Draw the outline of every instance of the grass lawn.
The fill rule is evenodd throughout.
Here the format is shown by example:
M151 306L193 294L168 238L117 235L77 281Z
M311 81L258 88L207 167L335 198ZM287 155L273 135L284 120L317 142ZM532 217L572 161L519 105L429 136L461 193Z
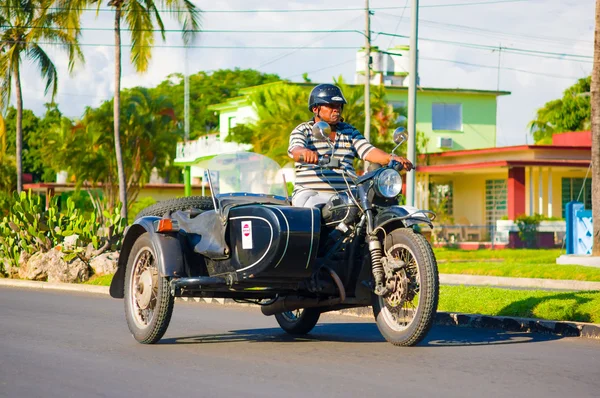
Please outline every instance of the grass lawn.
M96 276L94 275L86 282L84 284L94 285L105 286L110 286L111 280L112 282L113 275Z
M441 248L435 248L434 252L438 261L439 272L449 274L462 274L509 277L557 279L588 281L600 281L600 268L571 265L556 265L556 258L564 252L559 249L513 249L491 250L473 250L475 251Z
M440 292L439 311L490 315L495 316L512 316L561 321L570 321L600 323L600 291L570 292L558 292L523 290L516 290L482 287L448 286L440 286Z

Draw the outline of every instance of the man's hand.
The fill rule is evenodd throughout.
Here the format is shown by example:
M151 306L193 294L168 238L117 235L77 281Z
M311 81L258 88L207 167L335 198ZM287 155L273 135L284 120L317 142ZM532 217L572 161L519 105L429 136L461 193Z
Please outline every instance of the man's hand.
M292 150L292 154L295 161L303 163L314 164L318 164L318 153L310 150L306 148L297 147Z
M400 162L403 166L403 167L407 172L412 170L414 167L412 163L407 159L403 157L395 155L392 155L392 160L394 160Z

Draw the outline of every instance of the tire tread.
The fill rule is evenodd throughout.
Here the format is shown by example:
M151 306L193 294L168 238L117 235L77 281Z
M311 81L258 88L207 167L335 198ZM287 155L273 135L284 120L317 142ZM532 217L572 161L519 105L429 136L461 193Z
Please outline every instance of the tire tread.
M435 256L431 247L427 240L420 234L408 228L394 230L391 234L401 234L405 235L414 242L424 261L432 263L426 264L422 267L426 270L426 284L431 294L424 295L420 295L419 299L425 299L422 310L423 315L418 321L417 327L408 339L399 339L389 336L382 332L385 338L394 345L399 346L413 346L419 343L427 334L432 327L437 309L439 298L439 273ZM380 322L385 323L379 320L379 314L381 309L377 309L375 304L376 298L374 298L374 304L373 308L378 326Z
M201 196L191 196L189 197L179 198L160 201L140 211L135 218L137 219L144 216L155 216L162 217L176 211L185 210L196 209L204 211L213 210L214 206L211 197Z

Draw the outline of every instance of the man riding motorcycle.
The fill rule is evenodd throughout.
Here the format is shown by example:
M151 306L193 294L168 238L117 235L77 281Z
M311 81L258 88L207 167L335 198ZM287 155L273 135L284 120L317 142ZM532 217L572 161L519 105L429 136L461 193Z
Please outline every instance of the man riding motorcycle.
M347 103L340 88L331 84L320 84L313 88L310 94L308 102L308 108L314 115L312 119L297 126L291 133L289 141L288 155L296 161L296 183L292 199L293 205L301 207L312 207L316 205L326 203L336 192L348 189L347 183L343 174L343 170L354 174L353 162L356 157L369 162L386 165L393 159L401 163L406 171L413 170L413 165L408 159L386 152L375 147L353 126L344 122L342 116L343 106ZM314 136L312 130L313 125L320 121L327 122L331 127L329 138L333 144L333 154L329 143ZM318 164L319 157L332 156L339 160L339 168L317 168L311 165Z

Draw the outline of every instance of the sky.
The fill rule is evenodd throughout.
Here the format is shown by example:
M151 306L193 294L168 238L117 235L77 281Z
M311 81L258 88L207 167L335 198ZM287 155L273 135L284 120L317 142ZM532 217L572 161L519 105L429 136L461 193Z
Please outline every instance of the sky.
M497 146L533 143L526 126L537 110L548 101L561 97L564 90L581 78L590 75L592 67L595 0L419 0L419 74L421 87L430 87L510 91L511 95L498 97ZM341 74L347 82L353 82L356 68L356 53L365 43L365 37L358 32L329 32L336 30L365 31L365 0L291 0L234 0L206 1L192 0L202 11L202 31L187 52L187 69L189 73L230 68L251 68L295 81L302 81L303 72L315 83L330 82ZM56 101L64 115L79 118L87 106L95 107L112 97L114 88L114 16L103 3L99 12L84 12L82 44L85 61L68 74L66 54L53 45L45 47L59 70L59 89ZM130 62L130 53L126 45L123 50L122 88L157 85L171 73L186 72L186 55L180 32L167 32L165 43L157 36L149 71L144 74L137 74ZM409 36L411 31L411 0L370 0L372 43L382 49L409 44L409 39L392 35ZM40 116L50 98L44 95L44 84L37 69L27 65L22 72L24 106ZM166 29L179 30L177 20L167 13L162 13ZM241 30L268 30L276 33L234 32ZM130 43L128 32L123 32L123 43Z

